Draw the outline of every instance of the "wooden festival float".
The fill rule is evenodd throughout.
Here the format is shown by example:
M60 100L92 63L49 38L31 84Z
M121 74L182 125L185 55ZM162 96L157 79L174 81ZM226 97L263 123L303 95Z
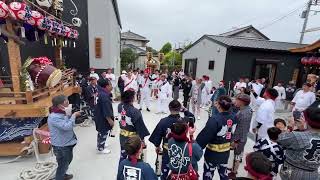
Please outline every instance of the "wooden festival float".
M43 123L48 115L52 97L61 94L68 96L72 94L80 91L79 87L75 86L72 71L68 69L63 69L64 65L62 58L62 47L75 47L75 41L78 37L78 31L73 29L73 25L67 23L62 20L62 0L44 1L37 1L37 5L32 1L16 1L2 0L0 3L0 13L1 35L6 41L8 52L8 59L10 67L10 76L0 76L1 83L0 88L0 156L23 155L32 142L33 138L33 130L43 124L39 129L47 129L46 124ZM24 43L21 39L29 35L33 36L36 41L41 41L45 44L51 43L55 52L55 58L52 63L51 60L45 57L30 57L22 64L20 53ZM39 148L45 151L48 146L43 145Z
M304 66L304 70L303 74L304 76L304 80L310 82L314 87L317 82L319 83L320 67L320 40L319 40L314 43L300 48L291 49L289 50L293 53L302 53L306 55L306 56L301 59L301 62Z

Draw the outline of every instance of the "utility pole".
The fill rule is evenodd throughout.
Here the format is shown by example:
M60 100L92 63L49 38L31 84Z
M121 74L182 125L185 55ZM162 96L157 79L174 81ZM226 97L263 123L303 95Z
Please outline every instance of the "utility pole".
M302 29L299 43L302 44L303 42L304 37L306 28L307 26L308 21L311 8L313 1L314 0L309 0L306 11L305 10L305 14L303 18L304 18L304 23Z

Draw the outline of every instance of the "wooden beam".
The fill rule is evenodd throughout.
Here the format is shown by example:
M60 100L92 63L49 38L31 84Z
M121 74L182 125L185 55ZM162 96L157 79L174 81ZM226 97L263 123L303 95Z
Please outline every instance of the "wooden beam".
M21 91L20 84L20 75L21 63L20 48L19 46L13 39L9 38L7 43L9 60L11 74L12 78L13 90L15 92L19 92ZM15 34L13 27L13 25L10 20L6 20L7 31L10 33Z
M21 154L22 153L21 151L24 147L28 146L28 144L16 143L0 143L0 156L16 156Z
M55 59L56 67L60 69L63 68L64 64L62 58L62 49L59 44L56 48L55 46ZM59 38L57 41L60 42Z
M290 49L291 52L296 53L305 53L314 51L318 49L320 49L320 40L319 40L314 43L300 48L296 48Z
M49 109L52 105L51 101L53 97L62 94L69 96L75 93L79 93L80 91L80 87L70 86L69 87L65 87L62 91L58 91L54 92L47 97L43 98L42 98L38 101L34 102L30 104L14 104L0 105L0 118L14 118L33 117L47 117L49 114ZM1 99L0 97L0 101L1 103Z

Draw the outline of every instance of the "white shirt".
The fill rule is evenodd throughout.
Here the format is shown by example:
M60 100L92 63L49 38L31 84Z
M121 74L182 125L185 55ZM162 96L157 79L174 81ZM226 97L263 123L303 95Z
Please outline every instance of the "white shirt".
M150 92L150 86L152 82L151 81L148 76L147 78L140 76L138 79L138 84L141 85L141 91L144 92Z
M170 84L168 83L170 82L164 81L166 82L160 81L159 82L159 99L168 99L172 93L172 88Z
M274 86L274 89L277 90L278 94L277 100L278 98L278 100L282 99L286 99L286 95L285 88L283 86L279 87L280 86Z
M251 86L252 84L252 88L257 95L260 95L263 88L263 85L259 83L252 83Z
M99 79L99 75L96 73L90 73L90 77L95 77L98 81Z
M295 106L293 110L297 110L302 111L309 107L314 101L315 103L316 98L315 93L308 91L310 92L304 92L303 90L299 90L301 91L298 91L292 101L293 102L295 103Z
M115 87L116 83L116 79L115 75L111 73L112 74L108 74L108 72L105 77L105 78L110 80L113 87Z
M128 90L129 89L133 89L136 93L138 90L138 86L135 76L132 75L131 78L126 77L128 76L123 77L125 88L124 86L124 91Z
M243 87L246 88L247 84L244 82L237 82L234 87L234 90L239 90Z
M270 99L266 100L264 98L258 97L256 101L257 105L261 104L257 111L256 116L255 123L256 123L253 127L255 128L259 122L260 123L263 125L259 128L258 132L258 135L259 139L268 137L267 131L268 129L269 128L274 126L274 119L275 107L275 103L274 101Z

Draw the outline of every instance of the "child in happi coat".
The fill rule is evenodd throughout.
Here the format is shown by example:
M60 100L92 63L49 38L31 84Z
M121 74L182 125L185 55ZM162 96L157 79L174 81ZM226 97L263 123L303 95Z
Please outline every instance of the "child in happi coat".
M195 128L189 127L187 123L183 122L177 122L172 125L170 129L172 131L168 135L169 140L168 143L168 153L170 161L169 162L170 174L169 172L168 180L177 179L181 180L185 180L190 179L190 174L187 172L190 171L191 166L195 170L193 175L198 177L197 171L198 169L197 163L201 158L203 154L202 149L197 143L192 140L193 133L195 132ZM188 131L190 135L190 139L187 137Z
M272 180L271 170L272 166L272 163L260 152L252 152L246 156L246 164L244 168L248 173L247 177L237 177L236 180Z
M118 180L125 180L129 179L136 180L156 180L158 179L154 171L148 163L143 162L140 158L142 152L143 146L143 145L139 136L134 136L126 140L124 147L124 148L127 154L128 154L128 158L120 162L118 170L117 179Z
M271 174L275 177L276 177L279 169L279 167L282 163L283 164L285 158L283 149L277 142L278 138L281 133L281 130L275 127L272 127L267 130L267 132L269 137L268 138L264 138L259 140L254 147L254 150L262 152L272 163L272 170Z

